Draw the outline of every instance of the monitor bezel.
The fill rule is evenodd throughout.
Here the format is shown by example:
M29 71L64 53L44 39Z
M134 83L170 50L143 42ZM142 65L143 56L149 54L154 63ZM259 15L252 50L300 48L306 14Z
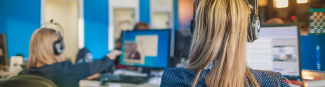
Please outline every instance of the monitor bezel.
M120 61L119 60L120 65L121 65L129 67L140 67L154 69L163 70L169 67L170 59L171 58L170 53L171 55L170 51L171 47L170 49L171 45L170 47L171 43L171 37L172 39L171 35L172 37L171 33L172 35L171 30L172 29L152 29L148 30L126 30L122 31L121 36L121 49L123 49L123 47L122 43L124 42L123 37L123 33L125 32L140 31L168 31L169 35L168 34L169 38L168 40L169 42L168 47L168 51L167 66L165 67L153 67L141 66L137 66L122 64L121 61L122 63L121 57L122 59L121 55L119 59Z
M1 64L0 62L0 65L6 66L5 67L4 66L5 70L7 65L8 67L10 65L9 61L8 52L7 37L6 33L0 33L1 36L2 34L3 44L3 58L5 59L0 59L1 60L5 61L4 62L4 64ZM1 71L1 67L0 69Z
M299 23L289 23L285 24L273 24L261 25L261 29L263 27L285 27L296 26L297 28L298 33L297 31L297 35L298 43L297 41L298 45L298 51L299 55L298 53L299 57L298 59L299 61L299 74L298 78L294 77L287 77L285 76L287 79L292 80L302 81L303 80L302 77L302 61L301 57L302 59L301 55L302 57L301 50L301 29L300 31L301 27Z

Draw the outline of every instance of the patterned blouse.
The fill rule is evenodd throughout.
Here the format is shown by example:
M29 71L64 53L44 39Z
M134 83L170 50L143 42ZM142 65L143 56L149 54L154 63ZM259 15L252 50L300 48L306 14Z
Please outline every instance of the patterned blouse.
M163 76L162 75L161 87L191 87L194 79L195 79L196 73L193 71L188 70L183 68L169 68L165 70ZM283 81L283 76L282 78L281 74L275 74L274 73L275 77L274 76L258 70L250 70L261 87L290 87L287 83ZM202 71L200 78L197 83L195 87L207 87L206 83L205 82L205 78L201 78L204 77L205 77L210 70L209 69L205 69L207 70Z

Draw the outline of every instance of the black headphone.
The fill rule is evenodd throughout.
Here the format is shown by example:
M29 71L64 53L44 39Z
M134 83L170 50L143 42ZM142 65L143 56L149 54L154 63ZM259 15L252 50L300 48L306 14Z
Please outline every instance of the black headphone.
M247 31L248 32L247 39L248 37L247 41L248 40L247 42L254 42L254 40L257 40L259 36L260 28L260 21L258 15L258 11L256 10L257 8L257 0L255 0L255 7L254 7L246 0L245 1L249 7L251 11L250 18ZM194 0L194 10L193 19L191 21L190 29L192 34L194 34L195 28L195 14L196 16L195 6L196 8L198 4L198 0Z
M65 48L63 43L63 39L60 33L60 32L57 31L53 29L50 30L53 30L56 34L57 35L59 36L59 39L53 43L53 50L55 55L59 55L63 53L64 48ZM59 29L63 32L63 27L58 23L57 23L53 20L49 21L51 22L47 22L41 25L40 29L45 28L47 27L45 26L48 26L52 24L53 24Z

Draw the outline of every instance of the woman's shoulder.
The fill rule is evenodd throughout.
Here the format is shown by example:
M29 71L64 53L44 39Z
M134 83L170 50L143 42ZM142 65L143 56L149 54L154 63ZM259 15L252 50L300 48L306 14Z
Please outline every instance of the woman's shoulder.
M252 70L250 70L251 72L254 76L256 80L259 84L261 87L264 86L276 86L285 87L289 87L289 85L284 81L284 77L281 73L269 71L257 70L250 69Z
M187 87L192 86L193 80L195 78L196 74L194 71L191 71L187 69L183 68L167 68L169 69L165 69L163 76L162 75L161 87L176 87L174 86L181 87ZM200 87L206 87L205 80L206 79L201 79L200 81L199 79L197 86ZM203 73L209 73L207 72L209 71L205 72Z
M162 79L175 80L179 80L183 79L181 80L192 79L196 75L194 71L192 71L182 68L169 68L165 69L165 70L162 77L164 78Z

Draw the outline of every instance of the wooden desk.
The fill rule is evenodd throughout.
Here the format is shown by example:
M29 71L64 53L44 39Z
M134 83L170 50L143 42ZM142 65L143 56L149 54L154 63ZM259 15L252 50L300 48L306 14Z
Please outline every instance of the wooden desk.
M100 83L102 82L98 81L92 81L86 80L82 80L78 83L80 83L80 87L159 87L159 86L151 84L147 83L149 82L142 84L135 84L123 83L119 83L111 82L110 81L109 86L101 86Z

